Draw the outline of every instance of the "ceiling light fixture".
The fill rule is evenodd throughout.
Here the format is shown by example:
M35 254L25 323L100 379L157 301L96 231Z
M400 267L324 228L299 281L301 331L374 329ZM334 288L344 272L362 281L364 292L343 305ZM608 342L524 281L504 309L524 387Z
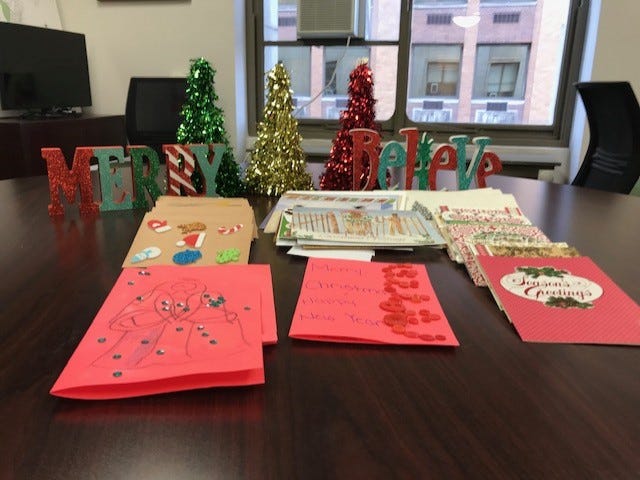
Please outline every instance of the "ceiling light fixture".
M452 19L455 24L463 28L470 28L477 25L480 21L480 17L479 13L477 13L470 15L458 16L454 16Z

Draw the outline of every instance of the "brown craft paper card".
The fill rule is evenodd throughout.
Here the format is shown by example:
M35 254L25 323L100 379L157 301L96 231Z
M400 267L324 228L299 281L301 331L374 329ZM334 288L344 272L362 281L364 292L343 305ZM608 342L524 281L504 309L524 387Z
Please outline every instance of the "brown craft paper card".
M205 211L200 208L186 209L179 215L161 213L155 209L145 215L130 249L123 263L123 267L161 265L186 264L174 261L174 255L183 252L190 251L182 256L201 257L188 265L199 266L226 263L247 264L254 231L254 217L251 209L243 208L228 208L211 206ZM229 261L229 255L235 252L230 249L237 249L236 255Z
M191 213L204 212L208 214L212 208L233 208L251 210L252 222L253 238L258 238L258 229L253 212L252 208L246 198L200 197L193 197L161 196L156 200L156 205L152 212L163 212L157 215L182 215L186 209ZM232 227L232 224L227 227Z

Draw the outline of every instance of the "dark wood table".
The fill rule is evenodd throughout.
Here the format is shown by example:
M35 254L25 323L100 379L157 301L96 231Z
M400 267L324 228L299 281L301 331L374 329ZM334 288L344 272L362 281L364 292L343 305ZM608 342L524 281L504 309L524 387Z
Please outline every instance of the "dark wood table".
M640 479L640 349L631 347L523 343L484 289L474 287L463 269L451 263L444 252L424 248L412 253L379 254L374 260L425 263L443 307L461 344L459 348L415 348L317 343L290 340L287 336L306 262L275 249L271 235L262 234L252 247L251 263L268 263L272 266L280 343L265 349L266 384L255 387L201 390L114 401L76 401L51 397L48 392L114 284L144 211L107 212L93 219L81 218L73 207L62 221L47 217L48 189L46 176L0 181L1 242L0 331L0 479L180 479L243 478L296 479L331 478ZM636 302L639 298L640 198L506 177L492 177L489 184L515 195L525 214L554 241L566 241L594 259ZM274 199L252 199L259 222L275 203Z

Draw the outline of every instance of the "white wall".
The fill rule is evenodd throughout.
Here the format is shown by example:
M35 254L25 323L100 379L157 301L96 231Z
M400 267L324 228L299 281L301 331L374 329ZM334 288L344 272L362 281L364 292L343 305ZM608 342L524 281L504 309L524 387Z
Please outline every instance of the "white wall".
M640 16L640 0L600 0L600 8L592 70L590 75L582 80L605 81L625 80L630 82L636 95L640 100L640 62L638 62L638 46L640 42L640 32L638 28L638 20ZM580 153L577 146L572 154L571 179L575 175L583 158L589 138L588 126L576 124L576 128L584 129ZM636 191L639 191L640 183L636 187ZM578 105L582 108L579 100Z
M601 7L592 76L593 80L603 81L608 80L625 80L630 81L637 95L640 96L640 62L638 62L638 46L640 38L640 33L638 29L638 20L640 16L640 0L601 0Z
M129 78L133 76L188 76L190 58L205 57L216 70L215 89L220 98L218 105L225 111L225 126L236 152L244 152L246 136L246 79L244 61L245 41L243 0L142 0L112 1L86 0L57 0L63 29L86 34L93 105L88 111L95 114L124 114Z

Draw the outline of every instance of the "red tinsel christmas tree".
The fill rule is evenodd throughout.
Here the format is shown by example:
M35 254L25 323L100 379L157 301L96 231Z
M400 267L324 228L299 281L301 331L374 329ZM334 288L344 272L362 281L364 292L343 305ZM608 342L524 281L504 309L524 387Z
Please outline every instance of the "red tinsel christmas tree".
M325 165L325 170L320 179L320 190L351 190L353 182L353 140L348 131L354 128L366 128L379 131L380 127L375 121L375 100L373 96L373 82L372 73L367 62L363 61L350 73L348 92L349 98L346 110L341 112L340 117L341 128L333 142L328 161ZM360 185L363 189L369 174L369 162L365 155L363 159L363 172L360 179Z

